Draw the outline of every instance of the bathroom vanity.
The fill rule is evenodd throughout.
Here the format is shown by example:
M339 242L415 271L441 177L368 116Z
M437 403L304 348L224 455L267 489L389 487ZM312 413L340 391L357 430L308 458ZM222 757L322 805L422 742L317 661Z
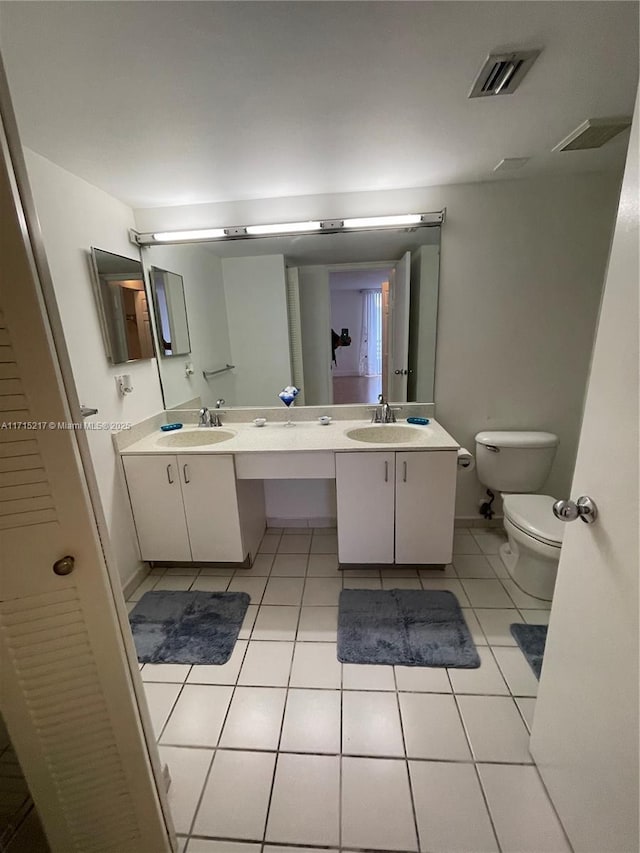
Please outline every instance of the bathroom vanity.
M402 424L374 425L359 421L335 420L327 426L304 420L289 428L276 421L258 429L251 423L230 423L220 428L188 427L170 434L156 429L120 450L142 558L146 561L252 563L265 528L263 480L335 479L337 502L338 558L341 565L421 565L450 563L452 553L458 443L436 422L417 428Z

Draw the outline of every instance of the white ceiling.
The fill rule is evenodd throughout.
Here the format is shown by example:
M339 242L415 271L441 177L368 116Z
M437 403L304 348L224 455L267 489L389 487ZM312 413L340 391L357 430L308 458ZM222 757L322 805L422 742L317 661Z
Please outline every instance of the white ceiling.
M524 2L428 2L109 2L79 2L7 2L0 4L0 41L24 144L135 207L143 207L425 186L505 178L491 171L502 157L532 158L515 176L622 168L627 133L597 151L550 153L553 146L586 118L631 114L638 74L638 4L634 2ZM466 95L490 50L541 46L544 51L518 90L511 96L471 100Z

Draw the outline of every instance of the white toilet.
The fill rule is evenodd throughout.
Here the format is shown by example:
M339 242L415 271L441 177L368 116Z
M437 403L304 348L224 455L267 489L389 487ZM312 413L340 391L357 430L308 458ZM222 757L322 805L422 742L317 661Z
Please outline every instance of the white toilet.
M556 498L535 493L547 479L558 443L558 437L552 433L527 431L484 431L476 435L476 460L478 477L483 484L493 491L501 493L503 499L504 525L509 541L500 548L500 555L511 577L523 591L535 597L548 601L552 600L565 525L553 516L552 508Z

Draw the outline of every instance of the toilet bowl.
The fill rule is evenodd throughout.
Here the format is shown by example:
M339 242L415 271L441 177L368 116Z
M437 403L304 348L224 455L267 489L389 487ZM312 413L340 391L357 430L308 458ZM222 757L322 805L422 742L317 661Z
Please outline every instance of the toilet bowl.
M555 499L549 495L526 494L503 494L504 526L509 541L500 547L500 556L510 576L521 590L532 596L545 601L551 601L555 585L561 549L564 526L553 514L552 508Z
M503 498L504 526L509 541L500 550L500 556L510 576L522 591L547 602L551 600L555 584L564 528L553 514L554 497L538 493L548 478L559 441L557 435L542 431L482 431L476 435L476 458L479 481L487 486L487 493L491 500L496 492L500 492Z

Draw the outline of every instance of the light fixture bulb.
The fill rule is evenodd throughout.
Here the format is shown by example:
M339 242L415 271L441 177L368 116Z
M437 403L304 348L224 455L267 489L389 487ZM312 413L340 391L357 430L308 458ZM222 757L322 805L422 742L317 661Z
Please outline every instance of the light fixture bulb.
M169 232L159 232L152 235L154 241L159 242L169 242L185 240L202 240L226 237L225 229L219 228L217 229L208 229L192 230Z
M321 229L321 223L318 221L308 221L304 222L282 223L276 224L247 226L246 229L247 234L256 236L261 234L261 236L275 234L297 233L311 231L317 231Z
M402 215L381 216L358 218L344 219L344 228L362 228L392 226L412 225L421 223L421 214L404 214Z

